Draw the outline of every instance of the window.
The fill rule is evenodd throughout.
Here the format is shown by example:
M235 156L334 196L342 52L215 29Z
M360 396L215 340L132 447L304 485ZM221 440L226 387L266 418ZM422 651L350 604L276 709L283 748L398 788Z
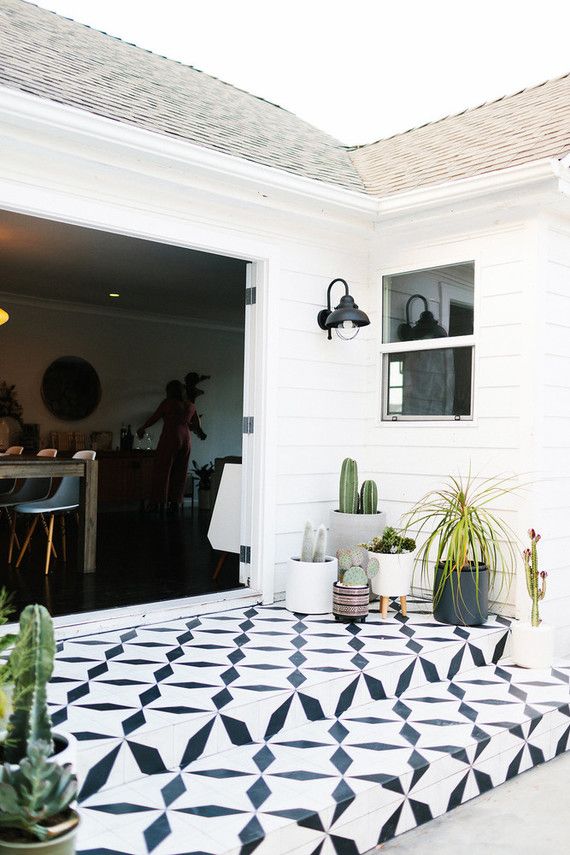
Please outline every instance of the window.
M383 328L382 333L383 419L395 421L410 419L447 419L456 420L472 418L474 327L474 263L470 262L383 277Z

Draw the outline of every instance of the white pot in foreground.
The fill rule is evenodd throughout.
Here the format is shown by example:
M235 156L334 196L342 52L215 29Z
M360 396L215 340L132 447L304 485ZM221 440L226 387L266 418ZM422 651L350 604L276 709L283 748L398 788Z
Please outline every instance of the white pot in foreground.
M297 557L290 558L287 567L286 592L286 608L291 611L307 614L326 614L332 612L332 586L338 576L338 563L336 558L327 555L324 562L303 562Z
M411 552L391 554L369 552L369 556L379 559L379 572L371 581L372 592L377 596L393 597L406 596L410 593L415 553Z
M512 624L512 657L516 664L523 667L542 669L551 667L554 656L554 636L553 627L541 623L538 627L534 627L528 622L517 621Z
M386 514L381 511L375 514L354 514L342 513L336 509L330 512L329 535L329 549L334 555L340 548L350 548L363 543L368 543L375 537L381 537L386 525Z

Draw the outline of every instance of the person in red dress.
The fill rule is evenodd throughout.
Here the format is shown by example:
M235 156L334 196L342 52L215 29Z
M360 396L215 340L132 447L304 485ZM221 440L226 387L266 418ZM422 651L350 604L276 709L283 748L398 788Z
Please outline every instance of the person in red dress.
M171 380L166 387L166 396L153 414L137 431L137 435L142 438L147 428L162 419L163 425L157 448L157 452L154 464L151 492L151 507L163 507L167 501L170 512L177 512L183 503L184 491L191 448L191 431L200 431L202 439L206 436L201 430L194 403L186 400L184 386L179 380Z

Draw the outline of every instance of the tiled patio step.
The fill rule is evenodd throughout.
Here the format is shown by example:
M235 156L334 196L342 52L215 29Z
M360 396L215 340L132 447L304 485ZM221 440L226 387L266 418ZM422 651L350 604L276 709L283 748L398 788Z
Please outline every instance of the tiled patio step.
M260 742L195 760L183 770L150 775L141 780L92 795L83 802L79 852L84 855L106 852L163 855L200 853L208 855L332 855L361 855L383 842L432 818L567 750L570 744L570 664L545 672L534 672L503 665L481 667L452 679L408 690L399 698L379 699L357 709L348 709L337 718L315 721Z
M385 622L374 612L366 624L345 626L329 618L298 617L279 607L232 610L164 625L103 634L64 642L58 657L56 679L50 689L55 724L78 739L77 769L84 796L155 773L165 773L196 760L239 746L283 735L300 725L353 711L373 701L400 695L406 691L497 660L502 654L508 632L507 622L492 618L487 626L467 629L438 625L430 615L412 614L407 621L395 615Z

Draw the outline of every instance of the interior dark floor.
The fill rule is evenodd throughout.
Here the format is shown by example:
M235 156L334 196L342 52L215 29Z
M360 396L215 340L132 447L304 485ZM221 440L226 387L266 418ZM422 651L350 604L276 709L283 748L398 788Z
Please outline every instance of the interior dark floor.
M68 524L68 561L65 565L61 558L59 530L54 541L59 558L52 561L49 576L44 575L46 539L43 533L34 534L32 549L18 569L7 564L8 527L3 519L0 524L0 585L12 592L14 606L17 613L28 603L43 603L54 616L165 600L239 587L239 563L237 555L228 555L218 579L213 583L212 576L220 554L212 549L206 537L210 512L185 509L184 516L176 517L142 514L134 510L110 511L98 514L97 571L87 575L76 571L76 528L71 519Z

